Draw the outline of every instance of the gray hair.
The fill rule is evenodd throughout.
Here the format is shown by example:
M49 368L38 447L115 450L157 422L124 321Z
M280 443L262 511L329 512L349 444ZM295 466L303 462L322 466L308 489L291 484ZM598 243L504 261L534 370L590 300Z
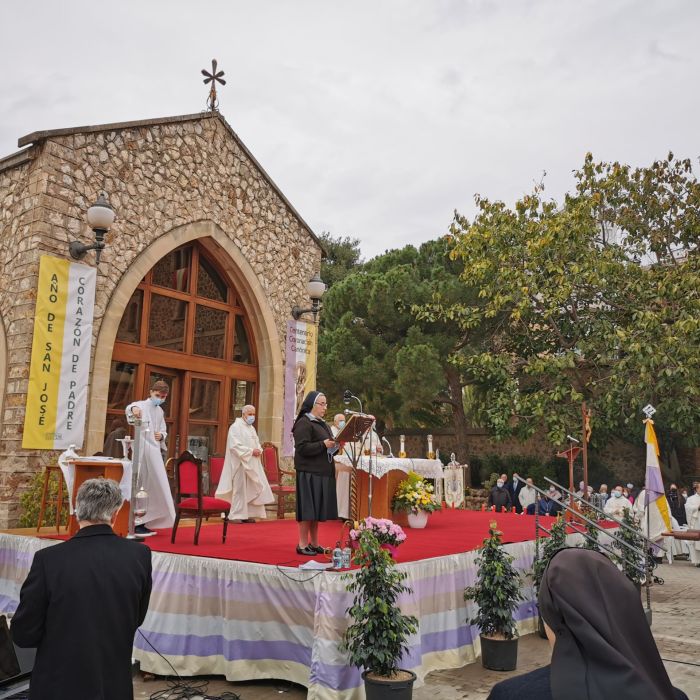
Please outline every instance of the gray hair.
M242 415L244 415L250 411L250 410L254 411L256 410L254 405L249 404L242 407Z
M77 520L95 523L110 523L114 515L123 503L123 497L119 485L116 481L110 479L98 478L86 480L80 487L77 493L75 511Z

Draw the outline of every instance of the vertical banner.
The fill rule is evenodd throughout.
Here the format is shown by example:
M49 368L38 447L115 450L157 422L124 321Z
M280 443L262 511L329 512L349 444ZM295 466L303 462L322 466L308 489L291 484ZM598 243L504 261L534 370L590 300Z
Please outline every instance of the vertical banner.
M29 379L22 447L28 449L64 449L72 445L80 448L83 444L89 375L96 276L96 270L91 267L48 256L41 256L40 263Z
M288 322L287 327L285 358L285 384L283 426L282 457L293 457L294 447L291 431L293 423L306 393L316 388L317 326L313 323L292 320Z

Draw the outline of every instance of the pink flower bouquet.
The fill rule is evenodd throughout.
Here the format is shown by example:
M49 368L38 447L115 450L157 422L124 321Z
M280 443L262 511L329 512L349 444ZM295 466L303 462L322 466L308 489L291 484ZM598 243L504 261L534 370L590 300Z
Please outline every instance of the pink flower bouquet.
M380 544L386 544L395 547L399 545L406 539L406 535L401 527L388 519L383 519L368 517L359 523L359 528L351 530L349 534L352 541L356 542L359 538L362 531L371 530L377 538Z

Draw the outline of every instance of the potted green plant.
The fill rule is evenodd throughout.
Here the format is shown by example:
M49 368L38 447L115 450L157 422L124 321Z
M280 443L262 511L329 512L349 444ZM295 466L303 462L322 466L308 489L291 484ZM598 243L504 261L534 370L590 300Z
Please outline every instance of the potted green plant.
M536 593L539 594L539 590L543 574L549 562L556 552L566 547L567 525L564 517L558 516L556 520L550 527L550 537L546 538L538 556L533 563L533 580ZM546 638L543 621L538 610L538 630L539 634L542 638Z
M400 482L392 499L392 508L395 513L407 513L408 525L412 528L423 528L427 525L428 514L440 509L441 506L434 497L434 487L428 483L418 474L414 472L409 472L406 478Z
M497 524L492 523L489 529L489 536L484 540L477 561L477 579L474 585L465 589L463 598L476 602L479 612L467 622L478 626L480 632L482 664L486 669L507 671L515 669L517 664L517 648L518 640L514 617L519 602L523 599L520 574L512 565L513 557L505 552L502 546L501 533L495 529Z
M646 563L644 557L614 541L612 546L619 552L617 563L621 570L640 592L642 584L645 580L644 571ZM644 552L646 547L641 528L639 517L633 512L632 508L624 509L621 522L628 527L618 529L617 534L618 538L629 545Z
M370 528L360 532L353 562L361 567L358 571L345 575L350 579L346 589L354 594L352 606L346 611L352 620L344 635L341 647L348 655L350 663L363 670L362 676L364 681L367 700L380 700L384 698L395 700L410 700L416 675L411 671L399 669L398 663L408 649L407 642L409 636L416 633L418 620L413 616L403 614L397 602L399 595L412 592L403 582L408 574L397 569L389 553L382 548L378 539Z

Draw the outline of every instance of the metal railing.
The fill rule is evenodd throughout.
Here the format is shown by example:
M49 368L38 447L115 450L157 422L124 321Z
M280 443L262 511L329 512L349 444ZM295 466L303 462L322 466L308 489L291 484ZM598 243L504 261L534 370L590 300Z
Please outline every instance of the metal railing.
M645 579L647 616L651 623L651 610L649 584L651 580L651 571L649 557L646 552L624 540L578 510L563 501L556 501L561 510L572 514L599 532L604 534L619 545L623 556L626 549L634 557L627 562ZM585 498L570 491L550 478L545 477L546 481L562 493L568 495L572 500L584 503L587 508L597 513L607 520L614 520L620 529L626 530L643 540L648 547L665 549L648 538L636 529L606 514L603 509L588 502ZM536 500L534 506L536 538L535 543L535 562L539 559L539 544L541 531L551 537L551 531L545 527L540 522L539 504L540 496L550 497L549 492L532 485L536 492ZM591 535L586 529L581 529L579 522L569 521L568 524L574 532L581 535L588 541L593 542L609 556L616 560L620 557L614 549ZM528 482L518 475L516 479L525 486ZM638 564L639 560L644 562L643 566Z

